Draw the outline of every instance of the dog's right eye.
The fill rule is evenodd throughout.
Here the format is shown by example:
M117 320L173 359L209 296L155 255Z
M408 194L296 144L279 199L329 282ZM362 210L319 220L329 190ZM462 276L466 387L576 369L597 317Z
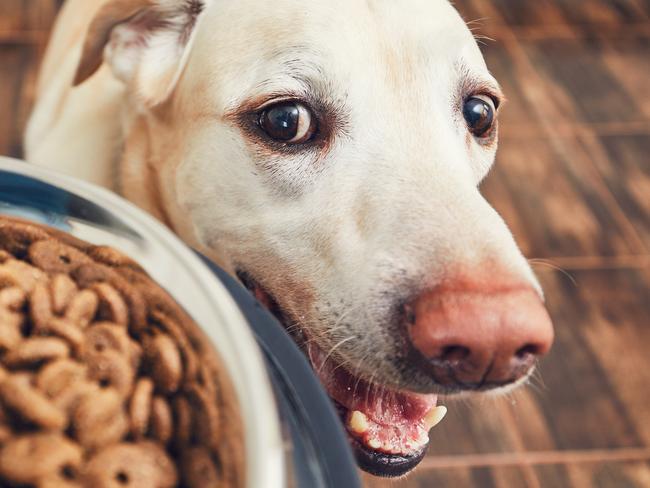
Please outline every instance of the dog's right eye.
M310 141L316 132L316 120L309 108L300 102L292 101L283 101L265 108L260 114L259 119L259 125L268 137L277 142L289 144L302 144Z
M485 95L474 95L466 100L463 109L463 114L471 133L478 138L484 138L488 136L495 124L496 116L496 110L494 101L489 97Z

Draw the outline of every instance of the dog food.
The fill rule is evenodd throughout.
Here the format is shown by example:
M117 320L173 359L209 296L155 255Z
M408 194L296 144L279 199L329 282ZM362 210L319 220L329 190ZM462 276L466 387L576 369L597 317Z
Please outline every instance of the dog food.
M241 426L232 390L208 339L165 291L152 281L137 263L109 247L94 246L57 231L15 219L0 217L0 486L47 488L83 487L108 488L236 487L243 485Z

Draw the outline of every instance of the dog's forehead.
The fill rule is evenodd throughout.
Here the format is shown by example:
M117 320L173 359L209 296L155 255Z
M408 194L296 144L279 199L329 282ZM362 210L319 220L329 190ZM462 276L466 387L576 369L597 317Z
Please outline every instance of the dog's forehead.
M471 33L458 13L446 0L334 0L311 2L284 0L270 2L258 0L245 0L236 2L216 1L207 11L198 40L200 63L212 78L219 78L226 84L229 77L233 82L222 93L253 87L290 69L305 71L315 77L325 76L345 85L355 79L363 83L364 75L378 82L402 83L440 71L450 73L448 66L460 63L470 66L473 71L488 73L483 59Z

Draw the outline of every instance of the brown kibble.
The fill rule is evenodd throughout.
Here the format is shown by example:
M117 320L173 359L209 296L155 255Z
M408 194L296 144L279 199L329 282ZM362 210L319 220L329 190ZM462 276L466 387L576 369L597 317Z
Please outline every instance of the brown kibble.
M31 292L36 283L46 279L46 274L42 271L24 262L15 260L10 260L0 265L0 288L17 286L27 293Z
M99 299L99 316L101 320L109 321L123 326L127 326L129 317L128 308L124 300L114 287L106 283L97 283L92 286L93 291L95 291Z
M99 301L97 296L92 290L83 290L72 298L65 312L65 318L71 321L80 327L85 328L94 317L98 307Z
M36 385L48 398L56 398L67 389L74 385L84 381L87 374L87 367L83 364L77 362L71 359L58 359L50 363L43 367L38 373L36 377Z
M181 358L177 347L171 337L165 334L158 334L144 341L145 352L147 363L151 371L158 390L168 394L176 392L178 390L183 374Z
M125 255L111 247L101 246L96 246L89 250L88 253L89 257L101 263L114 268L119 267L124 267L132 269L139 272L143 272L142 268L134 261Z
M55 314L62 314L72 299L78 293L78 288L72 279L67 274L58 274L52 278L50 285L50 289L52 301L52 309Z
M36 488L87 488L82 485L76 481L72 479L68 479L65 473L68 471L65 471L62 475L58 475L55 477L41 479L36 485Z
M123 406L123 397L112 388L98 390L96 394L83 396L73 413L72 420L73 435L84 448L93 450L119 441L128 432L129 424Z
M53 317L52 310L51 296L46 282L38 282L34 287L30 295L30 317L37 331L44 329Z
M86 380L84 380L74 383L60 391L56 396L52 398L52 402L60 409L70 415L74 412L82 400L87 396L93 396L102 390L97 383Z
M92 262L84 253L72 247L53 239L48 239L36 242L31 245L28 250L28 255L31 262L39 268L49 273L69 273L81 265Z
M23 319L22 315L0 308L0 349L10 350L17 346L22 341L23 337L21 332L21 328L23 323Z
M174 441L177 448L183 448L190 444L192 433L192 412L191 407L187 399L182 396L177 396L173 401L173 408L175 423Z
M26 293L22 289L17 286L5 288L0 290L0 307L14 312L19 310L24 304L27 297Z
M194 434L201 444L205 446L217 450L221 434L221 422L214 398L211 398L208 392L197 385L193 385L189 388L188 395L188 399L192 409L194 420Z
M72 321L64 318L52 318L46 327L40 332L42 333L46 332L65 340L72 348L75 352L79 351L83 344L84 339L84 335L78 326L74 325Z
M28 381L18 375L12 375L4 380L0 385L0 399L3 405L18 415L26 421L48 430L59 430L66 427L68 420L64 413L39 391L30 385Z
M17 346L6 354L3 359L4 364L12 368L30 366L60 358L68 357L69 353L69 347L65 342L58 338L50 337L33 337L24 340Z
M172 338L181 354L183 367L183 376L182 380L188 383L194 381L198 372L198 362L196 358L196 354L183 328L175 321L166 315L155 310L151 312L151 317L157 325Z
M155 396L152 401L151 420L151 430L153 438L159 441L161 444L166 445L170 440L173 434L173 420L171 408L165 398L160 396Z
M79 286L85 287L89 287L98 282L106 282L110 284L117 290L127 303L129 311L129 323L132 331L138 332L145 328L147 324L147 305L143 297L142 293L123 278L113 269L102 265L94 264L92 265L84 265L75 270L72 276L77 282Z
M106 350L99 354L95 354L87 358L88 370L88 374L89 378L98 381L101 387L112 387L120 394L122 398L126 398L131 392L134 380L134 372L129 363L128 359L115 350Z
M198 383L214 401L219 397L219 390L216 382L217 372L215 370L217 367L212 361L206 358L200 364L197 377L197 385Z
M133 340L130 340L128 357L130 358L130 362L134 370L138 370L140 366L142 360L143 350L142 346L137 342Z
M85 332L83 345L81 349L81 355L85 360L89 360L93 355L100 354L106 350L112 350L116 351L126 358L128 362L134 371L139 369L142 353L142 348L138 343L132 340L124 327L108 322L97 322Z
M91 458L85 470L84 479L85 485L94 488L171 488L176 486L178 478L175 466L165 451L156 444L151 442L142 442L140 443L122 443L107 447Z
M23 257L27 252L28 247L34 242L49 238L47 232L37 226L11 219L3 219L0 223L0 233L3 237L0 241L0 248L18 257ZM0 262L4 261L0 258Z
M87 359L91 358L94 355L100 354L107 350L111 350L116 351L129 359L133 353L131 345L132 341L129 336L127 330L122 326L109 322L97 322L87 329L84 335L84 342L82 350L82 356Z
M4 367L0 366L0 383L10 376L10 374Z
M152 400L154 385L152 379L144 377L137 381L132 395L129 408L129 412L131 427L131 432L135 439L139 439L145 435L148 429L150 416L152 408Z
M16 437L7 442L0 450L0 476L12 483L37 485L44 477L58 477L63 470L77 470L81 464L83 455L80 446L60 434L48 433L36 433Z
M12 438L14 434L9 426L2 424L0 424L0 446L4 445L8 440Z
M235 406L229 404L230 390L223 390L225 375L207 340L187 313L132 260L112 248L90 245L60 231L0 217L0 486L28 486L32 488L134 488L210 487L241 486L239 475L241 451L232 440L241 430Z
M181 459L181 473L183 484L188 488L226 488L222 480L218 469L209 451L202 447L194 447L183 451Z

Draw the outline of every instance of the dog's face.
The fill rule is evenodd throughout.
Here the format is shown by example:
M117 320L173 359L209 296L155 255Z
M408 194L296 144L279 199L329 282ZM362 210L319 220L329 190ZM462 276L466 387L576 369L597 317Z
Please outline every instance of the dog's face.
M333 399L337 402L363 468L380 475L400 475L418 463L428 440L427 431L444 412L435 407L437 393L502 387L522 381L530 371L534 359L550 347L552 332L536 280L502 220L476 189L493 162L497 143L497 113L502 96L469 30L454 9L445 0L299 2L298 0L188 2L182 15L175 11L178 35L160 40L161 28L144 33L154 12L130 18L114 28L106 55L117 75L125 80L147 130L148 164L154 164L163 212L183 238L207 252L238 277L281 319L307 353ZM180 65L157 67L163 57L153 51L175 46ZM136 56L126 57L138 35L146 36Z

